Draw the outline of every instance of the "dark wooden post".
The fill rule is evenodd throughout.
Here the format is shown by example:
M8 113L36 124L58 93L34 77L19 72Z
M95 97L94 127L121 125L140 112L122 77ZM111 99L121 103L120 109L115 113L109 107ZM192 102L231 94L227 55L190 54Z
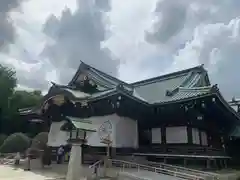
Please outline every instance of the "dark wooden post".
M161 128L161 140L162 142L160 143L165 144L166 144L166 128L167 127L163 126Z
M193 142L192 131L192 127L187 126L187 132L188 140L188 144L192 144Z
M202 139L202 135L201 137L202 131L201 130L197 131L199 132L199 135L200 145L203 145L202 142L203 144Z

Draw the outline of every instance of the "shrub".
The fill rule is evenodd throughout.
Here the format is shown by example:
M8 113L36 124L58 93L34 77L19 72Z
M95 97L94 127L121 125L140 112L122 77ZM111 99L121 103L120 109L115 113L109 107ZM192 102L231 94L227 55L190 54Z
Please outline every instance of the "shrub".
M8 136L4 134L0 134L0 147L2 145L4 141L7 137Z
M3 153L9 153L22 152L26 151L29 146L30 146L30 142L31 142L30 138L25 135L26 134L20 133L14 133L6 138L0 148L0 152Z
M31 148L43 150L45 147L47 143L48 139L48 132L42 132L38 134L32 139Z

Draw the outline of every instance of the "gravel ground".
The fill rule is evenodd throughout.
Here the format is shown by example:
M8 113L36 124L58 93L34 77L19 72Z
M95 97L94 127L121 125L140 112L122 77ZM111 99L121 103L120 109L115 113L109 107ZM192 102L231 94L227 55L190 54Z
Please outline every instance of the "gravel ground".
M25 171L26 165L25 161L21 162L21 165L18 167L17 168L12 165L0 165L0 180L54 180L52 179L56 180L65 179L66 174L67 170L67 164L63 164L59 165L55 164L51 165L51 167L45 167L43 170L42 168L39 160L32 160L31 163L31 171Z

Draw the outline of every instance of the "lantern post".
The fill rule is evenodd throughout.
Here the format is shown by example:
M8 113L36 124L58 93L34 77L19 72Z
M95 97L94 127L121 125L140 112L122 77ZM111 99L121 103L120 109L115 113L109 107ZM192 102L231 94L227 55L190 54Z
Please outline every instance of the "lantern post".
M83 119L70 117L66 117L69 119L69 123L72 125L72 128L68 130L69 134L69 142L72 146L71 151L67 174L66 180L78 180L82 178L86 178L86 173L85 175L82 166L82 158L83 160L82 153L82 145L86 143L87 143L86 135L91 133L96 132L95 126L90 122L92 121L87 121Z
M110 165L110 157L111 159L110 154L110 147L112 143L112 139L111 141L110 136L109 134L104 138L102 138L101 143L105 144L107 147L106 152L107 152L105 157L104 160L104 175L106 175L107 167L111 166Z

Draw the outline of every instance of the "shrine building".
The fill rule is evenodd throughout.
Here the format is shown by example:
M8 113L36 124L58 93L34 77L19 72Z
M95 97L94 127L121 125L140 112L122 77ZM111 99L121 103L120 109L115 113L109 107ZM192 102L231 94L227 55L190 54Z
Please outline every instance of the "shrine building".
M39 106L20 110L20 114L25 118L44 123L49 131L49 141L48 145L53 147L67 144L67 137L66 132L61 132L61 126L64 124L66 117L72 117L89 120L95 124L98 130L89 137L87 144L93 152L101 151L105 145L101 143L101 133L108 132L112 141L112 155L127 154L138 156L144 156L153 161L160 159L188 158L203 159L214 159L222 163L226 163L235 154L231 154L231 147L240 135L240 116L229 104L224 98L217 86L210 83L207 71L204 69L203 65L133 83L126 83L99 70L82 62L71 81L66 85L60 85L53 82L51 87Z

